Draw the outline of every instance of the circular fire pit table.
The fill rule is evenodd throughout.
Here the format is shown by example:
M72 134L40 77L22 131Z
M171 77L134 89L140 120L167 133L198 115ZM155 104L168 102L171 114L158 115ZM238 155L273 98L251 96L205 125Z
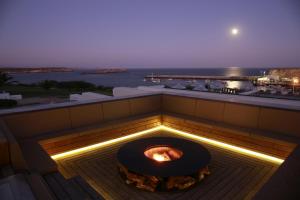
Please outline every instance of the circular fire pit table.
M185 189L195 184L203 179L207 175L209 175L208 165L210 161L211 156L208 150L200 144L188 140L169 137L153 137L151 138L146 138L137 140L127 143L119 149L117 156L119 169L121 175L125 180L127 184L135 185L136 187L150 191L164 191L180 189Z

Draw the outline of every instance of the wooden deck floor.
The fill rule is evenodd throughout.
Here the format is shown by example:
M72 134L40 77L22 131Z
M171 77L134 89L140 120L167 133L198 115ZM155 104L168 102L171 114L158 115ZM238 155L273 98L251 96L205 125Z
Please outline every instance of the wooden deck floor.
M246 156L230 151L205 144L212 156L212 160L209 166L211 173L205 180L189 190L177 192L163 193L153 193L139 190L131 186L126 185L118 174L117 165L116 153L119 147L128 141L115 144L111 146L78 155L57 160L60 172L67 178L79 175L83 178L98 192L106 199L119 200L134 200L138 199L153 200L161 200L168 199L177 200L210 199L250 199L277 169L278 165ZM147 135L147 137L160 136L167 136L178 137L173 134L164 132L160 132Z

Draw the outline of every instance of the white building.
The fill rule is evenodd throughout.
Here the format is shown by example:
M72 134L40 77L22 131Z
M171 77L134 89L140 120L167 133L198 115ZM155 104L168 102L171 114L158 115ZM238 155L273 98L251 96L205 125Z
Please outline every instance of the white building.
M264 76L257 79L257 82L260 83L267 83L265 84L272 82L276 82L280 80L280 77L277 75L266 75L268 76Z
M2 93L0 93L0 99L4 99L17 100L22 100L22 95L11 95L10 93L4 92Z
M70 94L69 98L71 102L72 101L78 101L93 100L106 98L110 98L112 96L109 96L97 93L89 92L84 92L81 94Z

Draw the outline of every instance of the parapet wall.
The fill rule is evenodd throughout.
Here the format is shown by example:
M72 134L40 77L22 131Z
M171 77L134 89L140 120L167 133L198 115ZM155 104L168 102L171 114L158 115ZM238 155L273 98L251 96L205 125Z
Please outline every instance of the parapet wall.
M16 138L20 140L35 137L41 134L58 132L60 131L93 125L124 118L160 111L161 99L161 95L150 95L150 96L131 98L127 98L116 100L106 101L87 104L82 104L78 105L32 111L10 114L2 116L2 118Z
M177 95L165 95L164 93L162 100L162 110L168 112L195 117L219 123L223 123L239 127L265 131L292 136L300 138L300 110L294 110L275 108L256 105L250 105L239 103L233 103L226 101L218 100L220 101L189 97L185 97Z

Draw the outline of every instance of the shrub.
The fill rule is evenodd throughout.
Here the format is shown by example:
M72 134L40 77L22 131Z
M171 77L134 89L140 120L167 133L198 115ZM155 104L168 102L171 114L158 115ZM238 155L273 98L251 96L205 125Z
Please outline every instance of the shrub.
M9 81L13 78L11 76L6 73L2 72L0 72L0 86L4 85L8 83L9 83Z
M45 90L49 90L51 88L57 87L58 83L57 81L51 80L45 80L39 83L40 88L41 87L45 89Z
M186 88L188 90L193 90L194 88L195 87L191 85L187 85Z
M63 88L71 90L73 89L78 90L90 89L94 89L97 87L93 84L88 82L82 81L62 81L64 82L59 82L58 84L58 88Z
M0 99L0 108L9 108L17 106L17 101L16 100L6 99Z
M112 91L113 89L113 87L105 86L100 85L98 86L97 87L98 90L108 91Z

